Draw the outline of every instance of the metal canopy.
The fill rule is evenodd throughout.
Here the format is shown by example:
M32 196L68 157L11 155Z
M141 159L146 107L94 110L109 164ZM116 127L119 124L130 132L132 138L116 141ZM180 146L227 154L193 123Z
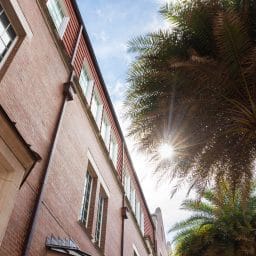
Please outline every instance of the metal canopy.
M91 255L80 250L79 248L72 239L68 238L60 239L62 238L57 238L52 235L51 237L47 237L46 240L46 247L50 250L58 252L69 255L78 256L91 256Z

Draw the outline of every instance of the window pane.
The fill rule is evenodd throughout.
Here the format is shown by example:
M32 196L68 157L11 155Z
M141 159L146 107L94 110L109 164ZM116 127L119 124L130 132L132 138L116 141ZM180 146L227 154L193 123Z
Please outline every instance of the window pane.
M130 189L131 185L130 178L127 174L125 177L125 189L126 195L129 201L130 201L130 197L131 199L130 194Z
M110 141L110 157L112 160L115 166L116 166L117 162L118 148L118 146L115 139L114 138L112 134Z
M48 0L47 5L49 12L52 18L56 28L59 31L61 27L63 21L65 17L64 13L62 9L62 7L59 1L60 0Z
M134 213L135 213L135 209L136 201L135 189L133 187L131 190L131 205Z
M140 214L141 216L140 210L141 212L140 207L140 202L137 201L136 203L136 207L135 212L136 218L139 225L140 227Z
M84 67L83 68L80 75L80 80L79 78L80 85L83 91L84 95L86 95L88 88L89 78L87 73Z
M101 134L107 148L107 150L109 146L110 134L110 129L111 129L108 121L106 117L103 117L102 123L101 126Z
M87 67L88 66L84 65L81 71L81 72L79 80L80 85L84 95L86 97L88 105L89 104L90 104L91 97L92 93L92 91L94 83L92 79L90 77L88 73Z
M0 35L2 35L5 30L5 28L2 22L1 21L0 19Z
M140 224L141 230L144 236L144 215L142 211L141 210Z
M5 53L6 48L2 40L0 40L0 53L3 57L4 51Z
M7 51L10 47L16 36L15 32L7 16L0 5L0 9L2 10L0 13L1 13L0 18L0 57L0 61L2 60Z
M4 12L1 14L1 22L3 27L6 28L7 28L10 23L8 18Z
M90 202L92 187L93 179L91 175L90 175L88 171L86 174L85 188L84 191L83 204L81 218L82 222L86 225L87 225L89 212Z
M11 41L11 38L8 32L4 32L2 36L2 39L5 45L8 46L8 45Z
M100 127L100 123L101 123L103 107L99 100L99 99L96 92L95 93L95 90L92 98L91 107L91 111L98 126L99 127Z
M101 233L102 229L103 215L104 203L104 199L101 195L99 198L98 205L97 220L96 225L95 236L95 240L100 247Z
M97 115L99 107L99 105L100 105L96 95L94 93L92 100L91 107L91 111L96 121L97 118Z

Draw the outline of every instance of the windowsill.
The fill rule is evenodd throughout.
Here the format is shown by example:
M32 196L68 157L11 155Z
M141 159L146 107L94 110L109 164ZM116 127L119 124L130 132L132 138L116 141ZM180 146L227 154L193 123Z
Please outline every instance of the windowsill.
M105 255L103 249L96 243L98 242L93 241L94 246L101 255Z
M94 241L94 237L90 232L85 226L83 222L81 221L83 220L78 220L78 223L81 227L92 243L99 253L103 256L105 255L103 249L100 247L99 246L97 243L97 242Z
M81 219L77 221L79 222L78 223L89 238L91 241L93 238L93 237L91 233L85 225Z

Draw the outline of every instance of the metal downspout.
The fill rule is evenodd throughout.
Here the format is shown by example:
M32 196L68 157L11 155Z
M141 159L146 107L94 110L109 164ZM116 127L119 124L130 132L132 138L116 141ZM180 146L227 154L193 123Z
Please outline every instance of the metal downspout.
M45 189L45 183L46 185L48 180L49 174L49 168L52 162L55 149L57 144L58 138L59 133L63 118L65 111L66 104L67 102L73 100L72 95L70 83L66 84L64 84L64 95L61 107L53 134L51 142L50 148L45 165L44 169L44 173L40 183L39 190L34 209L31 218L31 220L24 246L22 255L27 256L29 255L29 251L34 234L38 219L39 213L41 208L41 204L43 200Z
M124 215L125 207L125 192L123 188L122 203L122 210L121 215L122 219L122 223L121 240L121 256L124 256L124 238L125 222L125 213ZM123 152L122 161L123 164L122 167L121 183L124 184L123 177L125 176L123 175L124 169L124 149L125 151L124 143L122 143Z
M83 26L81 26L77 37L76 44L73 51L71 61L72 70L70 73L68 82L64 84L64 95L63 100L55 128L53 134L50 147L45 166L44 170L45 170L39 187L39 191L36 200L35 206L31 217L31 221L28 229L27 236L25 240L22 255L24 256L28 256L34 234L40 210L44 195L45 189L45 184L47 184L49 173L49 168L53 159L54 152L57 144L57 141L64 114L65 113L66 103L73 100L73 96L74 92L72 84L73 78L75 74L74 67L75 60L79 45L83 29Z

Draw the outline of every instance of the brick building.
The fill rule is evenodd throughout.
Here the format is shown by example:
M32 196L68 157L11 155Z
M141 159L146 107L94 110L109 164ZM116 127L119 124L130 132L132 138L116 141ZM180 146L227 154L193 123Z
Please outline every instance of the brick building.
M155 232L156 233L155 237L156 241L155 246L156 255L163 256L169 256L169 252L170 248L168 248L167 242L166 240L163 222L161 210L160 208L157 208L154 214L152 214L152 218L154 222Z
M114 111L81 16L75 0L0 0L0 256L13 256L74 255L139 256L150 255L165 256L157 252L158 232L149 211L127 149L124 138Z

